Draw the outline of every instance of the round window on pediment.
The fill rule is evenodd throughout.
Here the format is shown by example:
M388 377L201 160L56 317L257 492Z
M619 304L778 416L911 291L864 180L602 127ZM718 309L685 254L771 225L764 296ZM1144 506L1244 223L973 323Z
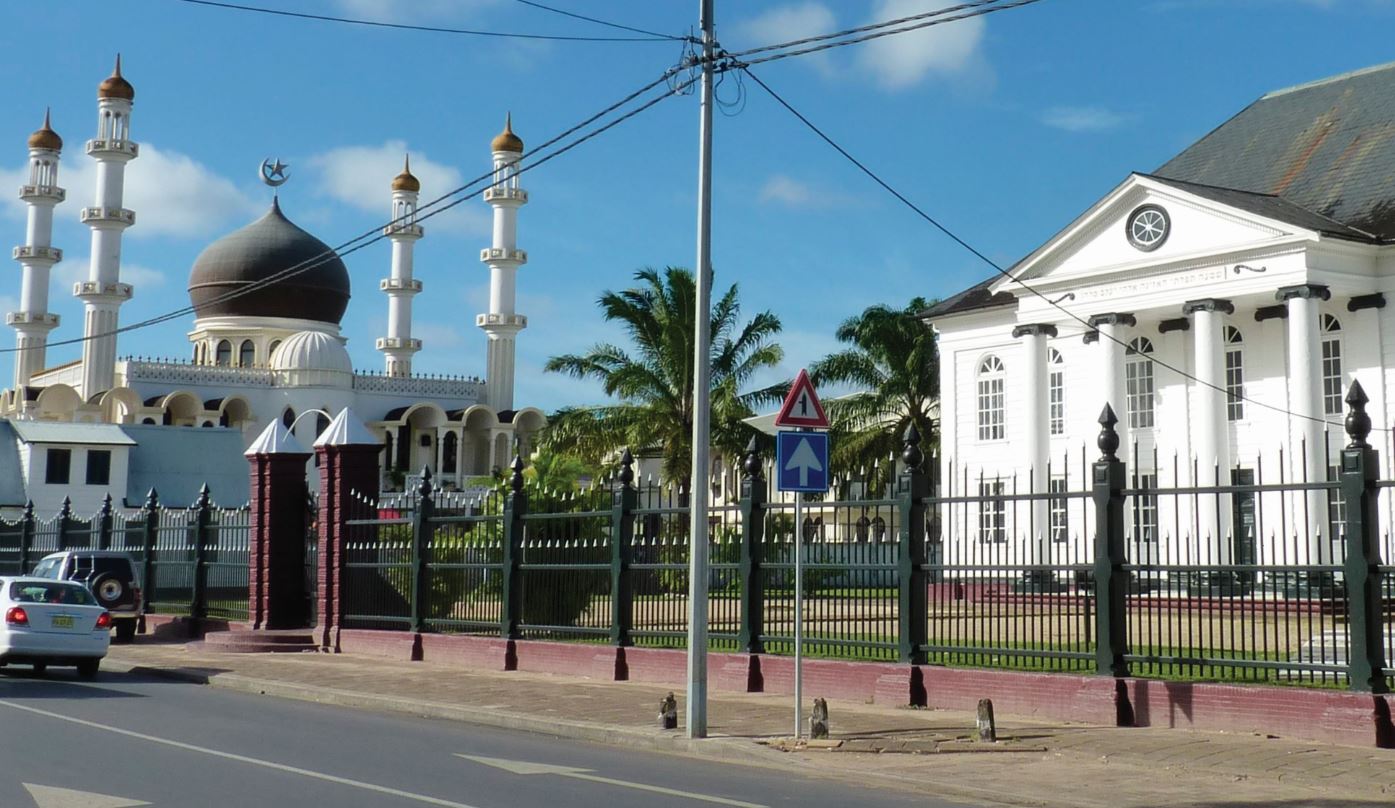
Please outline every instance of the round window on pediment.
M1137 249L1147 252L1155 250L1165 242L1170 232L1170 219L1165 209L1157 205L1145 204L1135 209L1126 220L1126 235L1129 243Z

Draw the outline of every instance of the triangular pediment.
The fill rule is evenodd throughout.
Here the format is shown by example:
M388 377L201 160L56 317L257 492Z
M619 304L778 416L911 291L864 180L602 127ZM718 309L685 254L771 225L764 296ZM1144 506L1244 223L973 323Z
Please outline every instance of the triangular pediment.
M1312 225L1322 225L1321 219L1274 197L1193 186L1135 174L1012 269L1013 278L1041 283L1079 280L1186 263L1204 257L1244 252L1288 241L1317 239L1320 231L1276 218L1276 214ZM1012 289L1015 283L1005 278L994 284L993 291ZM1147 217L1133 230L1134 217Z

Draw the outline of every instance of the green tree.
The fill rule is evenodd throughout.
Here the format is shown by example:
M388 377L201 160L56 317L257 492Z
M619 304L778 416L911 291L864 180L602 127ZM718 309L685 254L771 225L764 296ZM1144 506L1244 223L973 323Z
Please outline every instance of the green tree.
M669 267L663 270L645 269L635 274L638 286L619 292L607 291L597 300L605 320L621 324L634 345L629 350L602 342L585 353L556 356L549 360L544 369L598 382L617 403L564 409L555 414L543 439L549 450L572 454L594 464L623 447L661 450L663 477L687 486L690 477L693 412L693 369L696 287L693 274L685 268ZM711 402L712 447L730 456L738 456L753 431L740 420L753 414L753 407L779 398L778 388L739 392L759 370L776 366L784 354L772 340L782 327L777 316L764 310L742 325L736 284L713 302L711 313L711 387L705 394Z
M835 473L847 473L879 463L883 471L875 484L884 484L889 473L887 460L900 449L901 436L912 422L926 441L925 449L938 439L933 427L932 410L937 407L939 392L938 352L934 333L916 315L930 304L917 296L901 310L878 304L843 322L836 331L837 340L850 346L818 361L809 370L815 385L847 385L859 392L826 402L834 432L832 464Z

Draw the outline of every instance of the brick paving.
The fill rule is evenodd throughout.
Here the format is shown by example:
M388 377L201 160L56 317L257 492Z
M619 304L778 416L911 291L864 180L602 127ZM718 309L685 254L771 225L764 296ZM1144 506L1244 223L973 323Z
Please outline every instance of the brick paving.
M838 748L779 751L779 741L793 735L792 703L787 695L709 693L709 740L690 742L656 728L657 704L670 688L658 685L514 672L491 672L349 655L221 653L195 645L141 643L112 647L107 666L113 670L134 668L237 690L545 732L557 735L785 768L793 777L823 777L934 794L973 803L1114 808L1279 806L1325 808L1395 805L1395 751L1315 743L1255 734L1230 734L1168 729L1100 727L998 716L999 743L987 747L974 741L974 715L950 711L899 709L830 699L831 738L844 741Z

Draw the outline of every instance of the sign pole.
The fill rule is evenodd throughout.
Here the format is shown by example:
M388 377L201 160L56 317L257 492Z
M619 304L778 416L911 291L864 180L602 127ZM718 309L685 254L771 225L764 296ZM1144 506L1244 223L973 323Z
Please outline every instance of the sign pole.
M802 667L803 633L803 560L802 556L803 532L803 514L804 492L795 492L794 497L794 558L795 580L794 621L794 738L798 741L802 736Z

